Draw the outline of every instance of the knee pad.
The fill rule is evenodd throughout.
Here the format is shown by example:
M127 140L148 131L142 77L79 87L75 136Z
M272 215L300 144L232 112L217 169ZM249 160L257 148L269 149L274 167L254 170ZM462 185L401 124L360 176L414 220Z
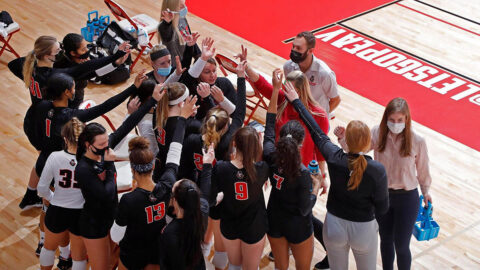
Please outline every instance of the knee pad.
M216 268L225 269L228 263L228 259L227 252L221 252L215 251L212 261L212 263ZM231 264L229 267L229 269L233 269ZM241 269L241 265L240 268L237 269Z
M73 262L71 270L86 270L87 268L87 262L86 260L78 261L73 260Z
M242 266L234 265L230 264L228 269L231 270L241 270L242 268Z
M204 257L208 257L209 253L210 255L212 244L213 246L213 242L208 242L210 243L203 243L201 244L202 252Z
M44 247L42 247L39 258L40 264L42 266L50 266L54 265L55 257L55 250L49 250Z

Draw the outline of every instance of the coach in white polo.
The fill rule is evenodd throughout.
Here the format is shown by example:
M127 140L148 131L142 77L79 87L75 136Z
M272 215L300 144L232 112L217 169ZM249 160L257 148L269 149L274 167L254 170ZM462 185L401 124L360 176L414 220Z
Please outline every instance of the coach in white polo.
M290 60L284 64L284 72L285 76L294 70L300 70L307 76L313 97L325 110L329 114L340 104L340 97L338 93L335 73L327 66L327 64L313 55L316 42L316 37L310 32L306 31L298 34L292 42L292 49L290 55Z

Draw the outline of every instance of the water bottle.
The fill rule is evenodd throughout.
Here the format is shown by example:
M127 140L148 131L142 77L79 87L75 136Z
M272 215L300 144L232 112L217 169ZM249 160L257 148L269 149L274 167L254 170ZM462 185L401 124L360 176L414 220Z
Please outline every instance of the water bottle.
M308 168L309 170L312 175L316 175L319 174L319 166L317 161L315 160L311 160L308 166Z

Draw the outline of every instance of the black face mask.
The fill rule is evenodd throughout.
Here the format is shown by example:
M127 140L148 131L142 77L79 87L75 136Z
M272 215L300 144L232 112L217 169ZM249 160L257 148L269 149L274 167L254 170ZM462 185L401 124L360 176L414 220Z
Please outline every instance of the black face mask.
M87 59L90 55L90 51L87 51L87 52L78 56L77 57L77 58L82 59Z
M306 59L308 54L307 55L307 51L304 53L303 54L299 52L292 50L291 49L290 58L294 63L300 63Z
M95 150L94 152L92 149L92 153L96 155L102 156L106 153L105 152L108 148L108 146L104 148L100 149L96 148L95 146L91 145Z
M74 101L75 97L75 91L70 99L69 97L69 101Z

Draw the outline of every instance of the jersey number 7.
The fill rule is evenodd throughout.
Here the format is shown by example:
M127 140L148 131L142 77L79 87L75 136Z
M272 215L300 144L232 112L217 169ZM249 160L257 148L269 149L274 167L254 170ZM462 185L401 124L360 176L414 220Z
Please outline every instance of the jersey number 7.
M275 174L274 173L273 178L277 181L276 184L276 188L279 190L281 190L282 184L284 180L284 177L279 176Z

